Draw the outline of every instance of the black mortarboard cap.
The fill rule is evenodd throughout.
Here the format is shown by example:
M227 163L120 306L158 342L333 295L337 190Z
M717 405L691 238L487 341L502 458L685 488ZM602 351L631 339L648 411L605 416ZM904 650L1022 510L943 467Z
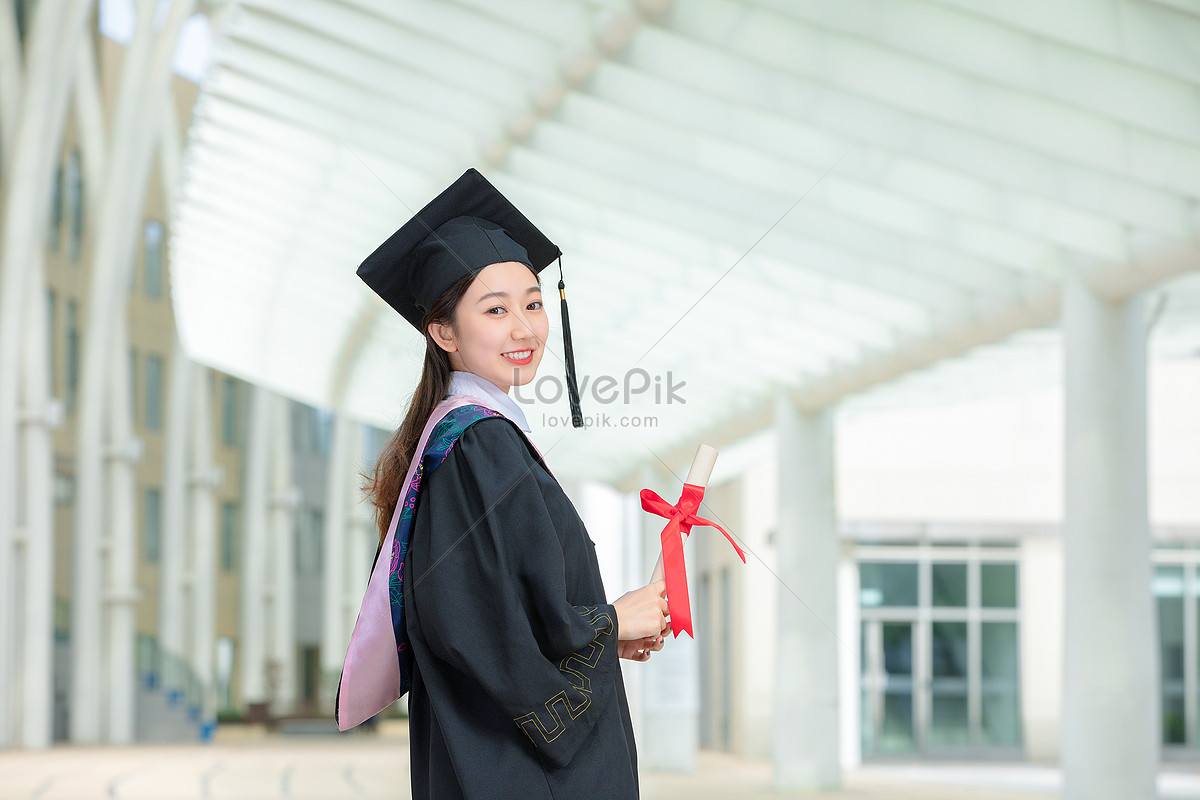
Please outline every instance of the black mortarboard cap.
M563 325L568 393L574 427L582 427L564 283L561 276L561 251L477 170L471 168L418 212L363 261L357 271L358 276L423 335L422 318L439 296L458 280L495 263L510 261L524 263L537 273L558 258L560 273L559 288Z

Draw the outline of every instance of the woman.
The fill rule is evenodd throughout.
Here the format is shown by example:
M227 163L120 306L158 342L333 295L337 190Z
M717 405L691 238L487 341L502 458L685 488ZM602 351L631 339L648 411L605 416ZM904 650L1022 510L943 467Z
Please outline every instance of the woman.
M358 274L425 336L424 372L404 420L381 454L368 490L377 512L382 549L399 513L401 488L414 486L407 543L393 544L401 562L392 597L402 662L411 655L410 760L413 798L637 798L636 749L617 657L643 661L660 648L669 629L661 580L607 603L593 544L579 516L525 433L529 430L521 409L507 394L511 386L531 383L542 360L549 327L537 274L559 251L476 171L469 170L363 262ZM421 449L420 474L412 468ZM446 419L431 430L436 414ZM449 400L461 406L446 412Z

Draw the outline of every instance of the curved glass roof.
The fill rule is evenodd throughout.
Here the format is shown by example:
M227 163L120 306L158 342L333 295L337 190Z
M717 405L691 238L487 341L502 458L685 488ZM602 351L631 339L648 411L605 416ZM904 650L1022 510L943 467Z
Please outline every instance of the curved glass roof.
M1200 15L1188 3L1135 0L982 3L963 0L584 1L240 0L213 17L213 54L189 134L172 236L175 310L184 346L194 359L300 399L385 427L394 426L419 376L422 340L353 275L361 260L467 166L476 166L562 248L585 415L608 415L586 430L570 429L561 387L562 341L551 301L552 337L539 374L544 401L526 407L534 438L561 475L620 481L640 464L662 460L673 467L701 441L728 443L769 425L773 387L787 388L805 406L837 401L876 403L1041 377L1056 366L1058 298L1063 276L1080 269L1115 296L1156 285L1155 353L1191 357L1200 349L1200 261ZM605 376L630 389L607 402L592 392Z

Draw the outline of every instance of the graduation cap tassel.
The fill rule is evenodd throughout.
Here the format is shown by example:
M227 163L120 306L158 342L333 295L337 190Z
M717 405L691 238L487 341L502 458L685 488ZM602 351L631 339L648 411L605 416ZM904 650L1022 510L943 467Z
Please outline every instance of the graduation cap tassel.
M562 274L561 254L558 258L560 273L560 279L558 283L563 332L566 369L567 388L570 405L573 427L580 428L584 426L578 393L567 302L565 295L565 285Z

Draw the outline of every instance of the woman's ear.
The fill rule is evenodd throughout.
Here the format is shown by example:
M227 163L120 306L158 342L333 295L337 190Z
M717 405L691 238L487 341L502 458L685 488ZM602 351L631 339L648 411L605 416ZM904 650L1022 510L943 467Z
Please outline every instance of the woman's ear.
M442 349L447 352L456 352L458 348L454 338L454 332L451 326L443 323L431 322L428 327L429 334L433 341Z

